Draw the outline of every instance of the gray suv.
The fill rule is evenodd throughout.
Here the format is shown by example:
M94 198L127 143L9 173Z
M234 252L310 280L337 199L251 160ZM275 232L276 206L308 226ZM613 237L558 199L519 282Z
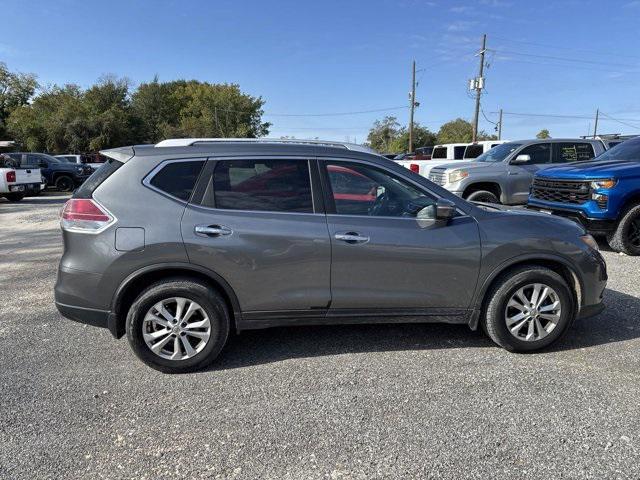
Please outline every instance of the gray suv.
M434 182L461 197L471 201L515 205L527 203L530 187L536 172L544 168L563 163L590 160L604 151L605 147L601 140L576 139L541 139L508 142L494 147L472 161L463 163L459 162L438 166L430 170L429 179Z
M519 353L545 347L559 338L576 318L601 312L607 269L594 241L579 225L565 219L534 212L514 212L472 204L391 161L356 145L305 141L186 139L164 141L156 145L125 147L102 152L110 159L73 194L60 215L65 245L55 288L55 304L64 317L109 329L116 339L126 335L137 356L153 368L170 373L200 369L215 360L232 332L286 325L397 322L445 322L483 328L496 344Z

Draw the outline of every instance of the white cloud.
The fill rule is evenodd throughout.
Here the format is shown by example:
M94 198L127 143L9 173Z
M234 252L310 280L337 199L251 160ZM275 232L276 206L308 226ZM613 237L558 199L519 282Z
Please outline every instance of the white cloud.
M476 21L472 21L458 20L460 21L455 21L449 24L446 29L450 32L459 32L468 31L478 23Z

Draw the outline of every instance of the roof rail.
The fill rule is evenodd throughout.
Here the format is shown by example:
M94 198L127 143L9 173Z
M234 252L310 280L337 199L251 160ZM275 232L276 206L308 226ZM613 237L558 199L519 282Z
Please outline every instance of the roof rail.
M252 143L283 144L315 145L337 147L343 148L347 150L377 154L378 152L366 146L343 142L320 140L286 139L262 138L179 138L177 139L169 139L161 141L154 146L157 147L176 147L191 146L202 143Z

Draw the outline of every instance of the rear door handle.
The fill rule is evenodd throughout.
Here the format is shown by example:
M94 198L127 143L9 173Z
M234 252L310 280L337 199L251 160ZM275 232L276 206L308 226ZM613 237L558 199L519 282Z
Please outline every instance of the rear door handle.
M226 226L216 225L198 225L193 229L197 235L210 237L214 237L230 235L234 232Z
M371 239L367 236L363 236L355 232L348 232L344 233L338 233L333 236L337 240L343 241L350 244L366 243Z

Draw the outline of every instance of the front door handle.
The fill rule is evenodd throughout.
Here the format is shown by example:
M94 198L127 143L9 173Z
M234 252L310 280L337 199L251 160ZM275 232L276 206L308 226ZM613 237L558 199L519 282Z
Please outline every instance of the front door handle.
M367 243L370 239L369 237L361 235L355 232L347 232L342 234L338 233L333 237L337 240L343 241L350 244Z
M210 237L214 237L230 235L234 232L227 227L219 225L198 225L193 229L197 235Z
M508 174L509 175L518 175L521 173L513 171L509 171Z

